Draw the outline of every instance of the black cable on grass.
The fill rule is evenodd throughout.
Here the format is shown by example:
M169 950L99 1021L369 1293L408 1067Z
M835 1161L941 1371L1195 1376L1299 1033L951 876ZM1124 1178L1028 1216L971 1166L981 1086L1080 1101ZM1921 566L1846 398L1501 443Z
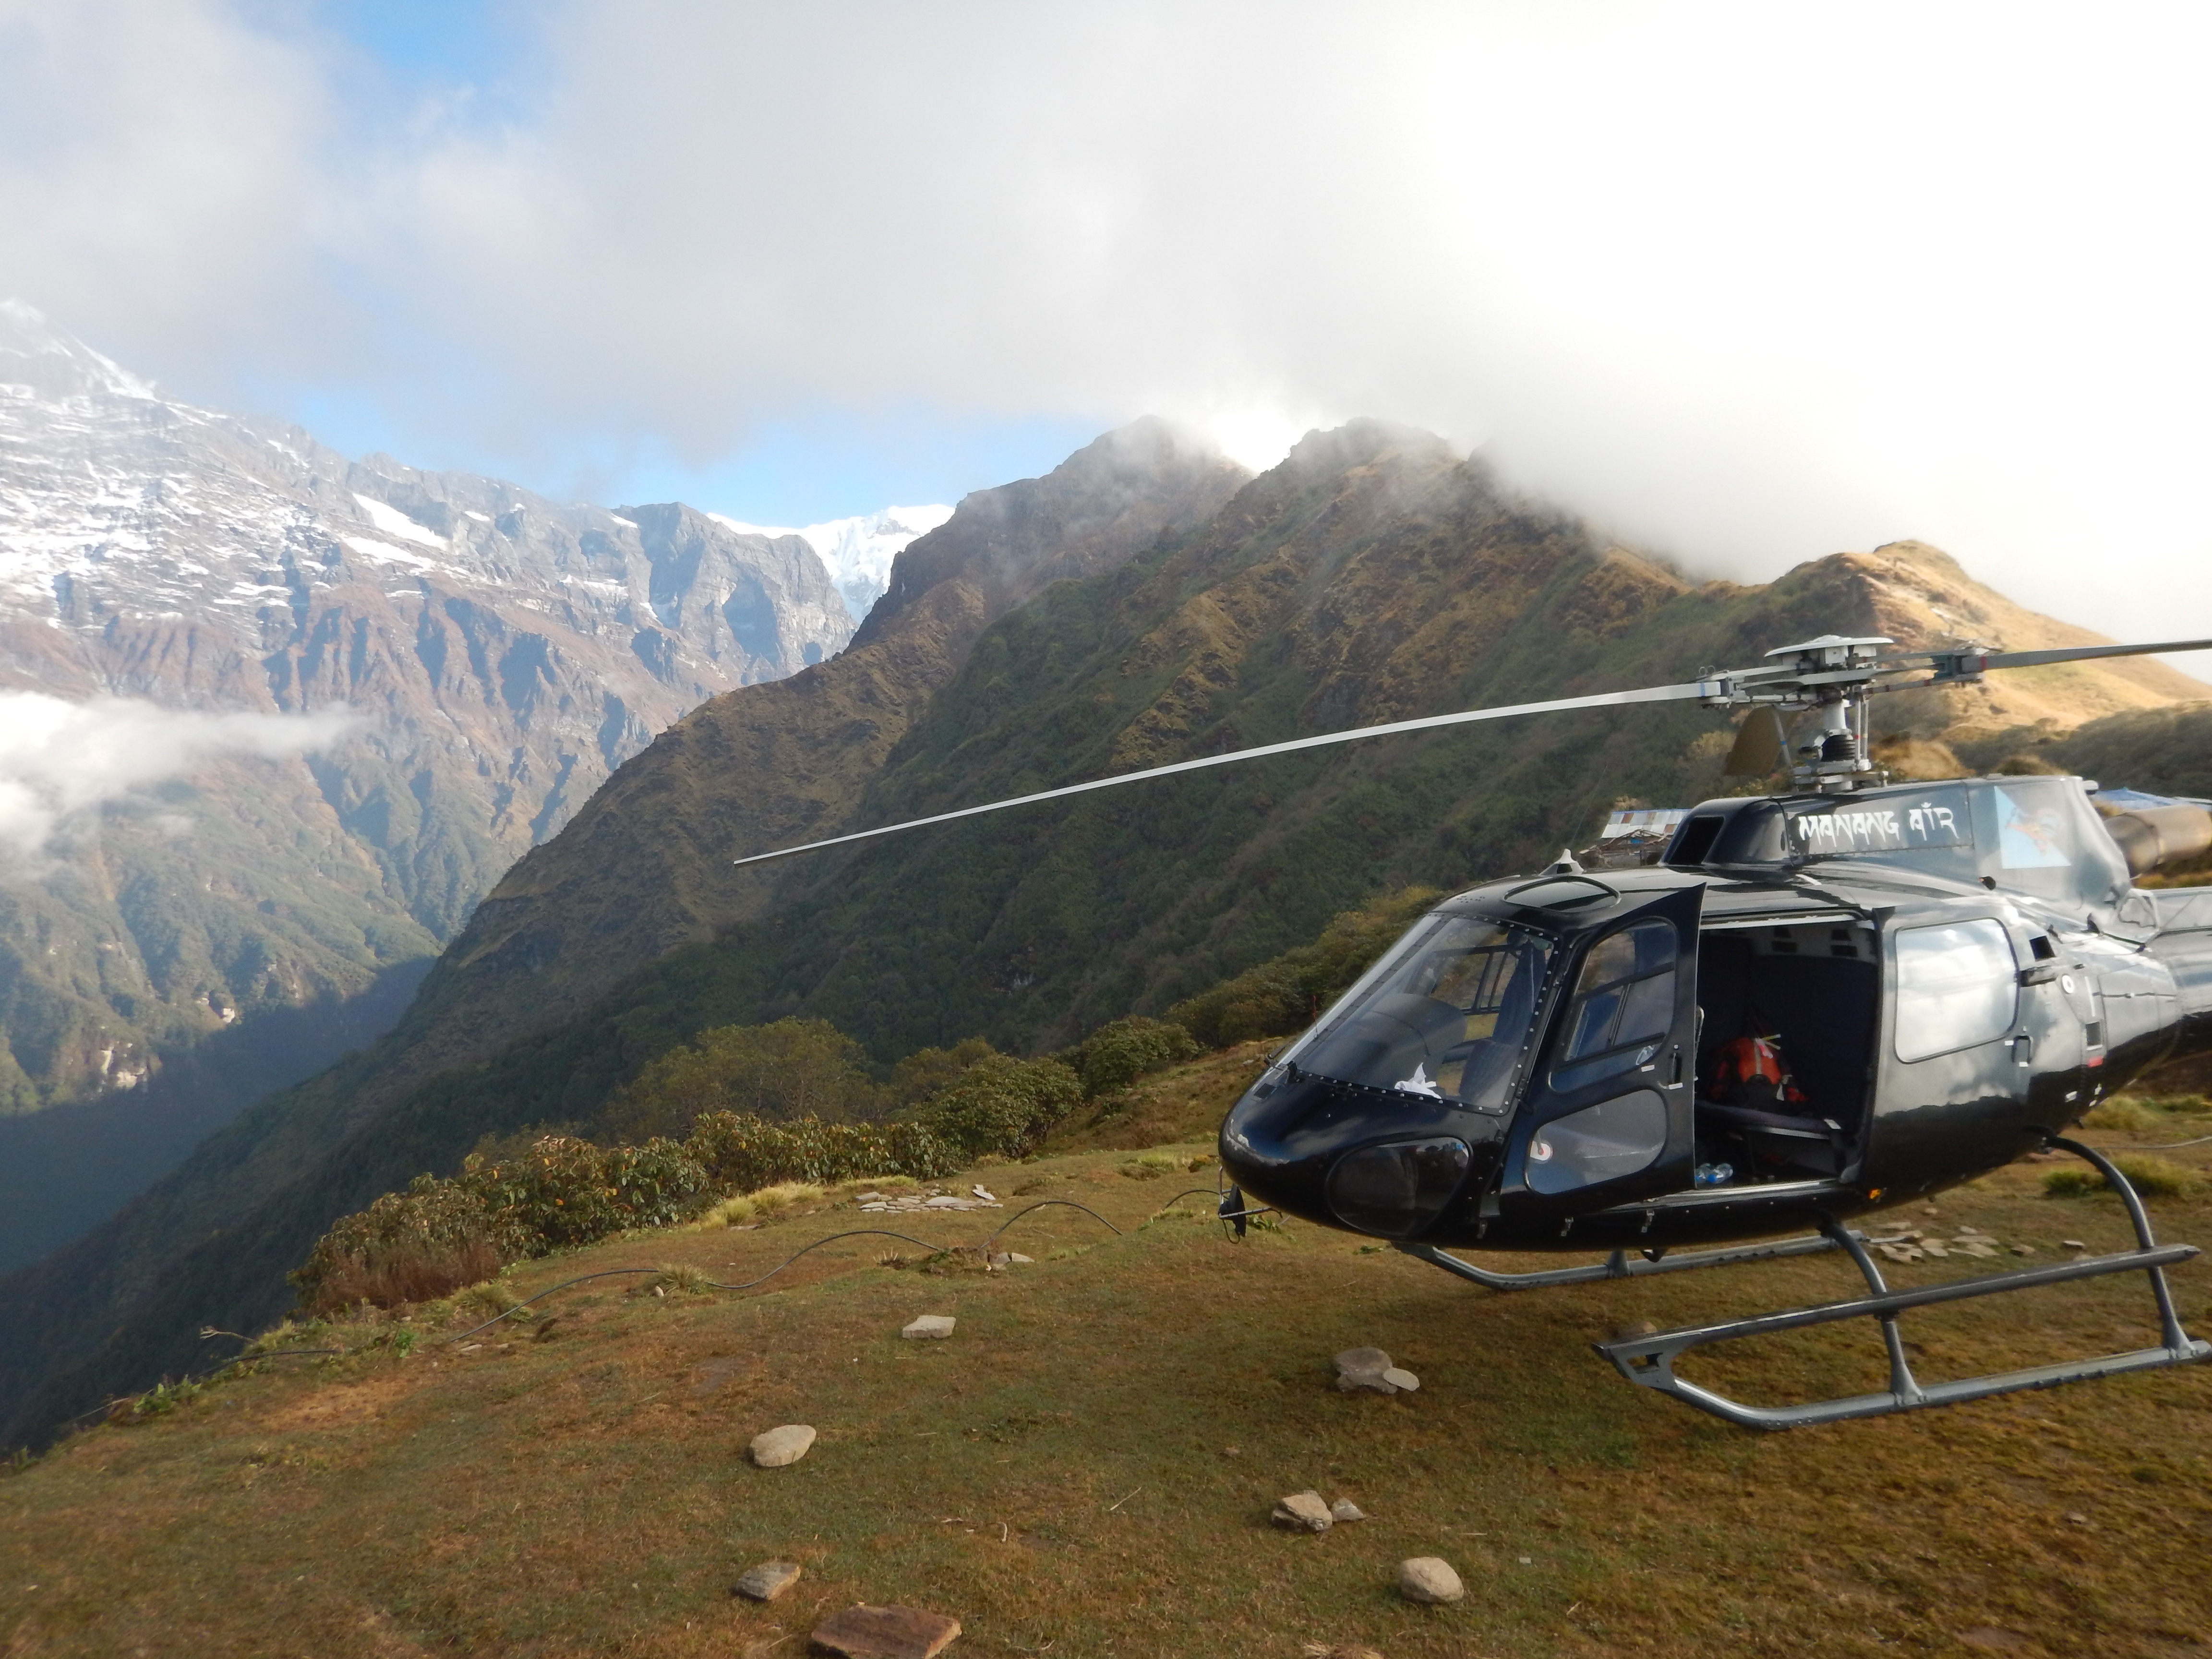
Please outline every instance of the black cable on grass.
M1175 1195L1159 1206L1163 1210L1180 1201L1182 1198L1194 1195L1204 1195L1218 1199L1224 1195L1218 1185L1216 1188L1196 1188L1186 1189Z
M1123 1231L1097 1212L1077 1201L1054 1199L1049 1199L1032 1204L1007 1219L999 1229L988 1237L981 1248L988 1253L989 1246L1018 1221L1037 1210L1055 1206L1075 1208L1099 1221L1117 1236L1123 1236Z

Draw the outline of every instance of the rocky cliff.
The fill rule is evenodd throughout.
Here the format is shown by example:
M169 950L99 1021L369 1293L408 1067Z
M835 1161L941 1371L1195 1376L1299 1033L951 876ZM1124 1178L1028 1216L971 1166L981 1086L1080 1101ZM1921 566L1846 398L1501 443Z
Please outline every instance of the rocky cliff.
M417 471L380 458L351 464L296 429L276 429L173 402L17 306L0 307L0 690L272 715L349 711L359 717L343 740L291 757L212 756L143 788L104 791L38 847L13 846L13 876L0 890L0 1114L143 1085L174 1048L266 1010L358 994L394 964L433 955L514 859L560 828L615 769L695 704L731 687L779 678L836 654L852 625L822 563L803 541L741 536L679 505L607 510L551 503L493 479ZM0 737L0 783L27 784Z
M702 700L834 657L853 625L826 569L803 538L744 535L677 504L610 510L551 502L497 480L345 459L301 433L179 404L15 305L0 305L0 1268L26 1261L95 1219L258 1095L309 1073L389 1027L424 968L514 860L563 825L616 768ZM14 1120L42 1109L64 1114L32 1131Z

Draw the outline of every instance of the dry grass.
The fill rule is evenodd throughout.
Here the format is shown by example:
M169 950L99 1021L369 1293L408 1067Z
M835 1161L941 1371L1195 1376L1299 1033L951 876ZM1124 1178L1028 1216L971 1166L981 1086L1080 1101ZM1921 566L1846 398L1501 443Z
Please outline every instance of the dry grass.
M696 1228L732 1227L758 1224L788 1214L811 1212L828 1196L823 1188L811 1183L793 1182L779 1184L725 1200L708 1208L692 1225ZM884 1185L879 1182L846 1183L847 1188Z
M850 1240L745 1297L637 1296L589 1285L553 1299L548 1336L373 1352L212 1387L153 1423L93 1431L0 1486L0 1654L733 1656L782 1636L790 1656L818 1616L858 1600L913 1601L959 1615L963 1655L1285 1655L1368 1644L1395 1659L1499 1656L1971 1654L2160 1656L2199 1653L2212 1602L2201 1560L2212 1519L2212 1370L2178 1370L1782 1437L1742 1433L1620 1382L1586 1343L1638 1319L1672 1326L1845 1294L1853 1282L1832 1258L1496 1297L1358 1240L1296 1224L1231 1244L1203 1219L1142 1219L1161 1189L1121 1177L1120 1147L1060 1156L1029 1170L1127 1228L1117 1239L1075 1211L1042 1210L1006 1241L1036 1264L941 1278L878 1267L884 1240ZM2150 1342L2151 1307L2140 1283L2110 1279L1907 1316L1914 1360L1932 1377ZM2114 1200L2051 1200L2030 1164L1893 1215L1935 1233L1971 1224L2050 1261L2069 1237L2104 1251L2126 1242ZM1857 1389L1879 1379L1872 1328L1803 1334L1686 1370L1759 1400ZM761 1232L676 1231L516 1270L518 1290L633 1261L726 1279L772 1264L801 1236L793 1224ZM1416 1395L1344 1396L1328 1386L1332 1352L1377 1343L1423 1377ZM1305 1486L1355 1498L1375 1518L1314 1539L1269 1528L1272 1501ZM1415 1608L1390 1592L1395 1562L1421 1553L1452 1560L1470 1588L1458 1607ZM726 1586L746 1565L775 1556L804 1562L807 1577L772 1607L736 1602ZM801 1464L763 1472L742 1457L751 1433L796 1420L823 1436ZM914 1218L933 1242L974 1246L1004 1218L990 1212ZM2167 1237L2212 1237L2212 1202L2198 1194L2160 1206ZM2212 1334L2212 1275L2194 1264L2174 1275L2185 1318ZM952 1340L902 1342L898 1328L921 1312L958 1315ZM1999 1265L1925 1261L1891 1270L1906 1284Z
M449 1244L385 1252L373 1259L358 1253L345 1255L318 1285L311 1312L325 1316L365 1303L381 1309L428 1302L451 1295L456 1290L486 1279L500 1272L504 1258L488 1239L472 1238Z

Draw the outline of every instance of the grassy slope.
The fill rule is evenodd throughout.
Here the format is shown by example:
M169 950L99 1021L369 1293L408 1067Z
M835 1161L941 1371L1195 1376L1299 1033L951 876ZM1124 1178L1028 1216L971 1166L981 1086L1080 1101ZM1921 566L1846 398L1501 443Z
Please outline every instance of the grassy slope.
M832 1247L756 1293L653 1299L599 1284L562 1294L555 1339L305 1364L216 1387L167 1419L82 1436L0 1487L0 1638L9 1654L793 1653L819 1616L858 1600L915 1602L957 1614L968 1653L1297 1655L1303 1642L1371 1643L1390 1656L1949 1652L1965 1632L2014 1633L2027 1655L2191 1653L2212 1608L2200 1561L2212 1467L2212 1374L2180 1371L1778 1437L1733 1431L1617 1381L1584 1345L1628 1320L1676 1324L1842 1294L1850 1280L1830 1261L1495 1297L1347 1237L1297 1224L1232 1245L1200 1220L1145 1218L1190 1176L1133 1180L1101 1141L1212 1121L1258 1051L1155 1078L1116 1120L1078 1127L1036 1164L978 1172L1000 1192L1079 1198L1126 1229L1121 1238L1064 1208L1029 1217L1006 1243L1040 1259L1003 1275L886 1271L878 1239ZM2148 1341L2148 1303L2139 1286L2110 1280L1909 1319L1916 1359L1933 1376ZM637 1237L526 1269L526 1291L602 1266L678 1261L738 1279L858 1216L840 1204L751 1231L684 1231ZM2044 1199L2031 1167L2014 1167L1910 1213L1923 1225L1972 1224L2052 1256L2064 1237L2115 1248L2124 1225L2109 1201ZM1880 1349L1871 1330L1779 1341L1697 1373L1756 1398L1873 1386ZM1379 1343L1424 1378L1418 1395L1346 1398L1328 1388L1329 1353ZM1316 1540L1269 1528L1271 1501L1306 1486L1356 1498L1375 1518ZM1396 1561L1433 1553L1455 1563L1471 1591L1457 1608L1416 1609L1389 1593ZM773 1607L734 1602L726 1586L745 1565L777 1555L805 1562L808 1577ZM743 1461L751 1434L792 1420L823 1433L805 1462L770 1473ZM944 1242L979 1241L1001 1218L990 1212L891 1224ZM2157 1206L2167 1237L2203 1236L2212 1205L2200 1198ZM2212 1322L2212 1279L2195 1265L2176 1275L2185 1318ZM949 1342L901 1342L898 1326L921 1311L960 1317ZM1951 1275L1958 1262L1896 1269L1904 1283Z

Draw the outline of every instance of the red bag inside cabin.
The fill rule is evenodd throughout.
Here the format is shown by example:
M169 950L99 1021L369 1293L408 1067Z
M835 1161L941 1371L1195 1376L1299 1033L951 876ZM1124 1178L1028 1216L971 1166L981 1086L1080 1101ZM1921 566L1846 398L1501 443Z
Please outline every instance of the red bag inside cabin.
M1754 1108L1804 1102L1805 1096L1796 1088L1783 1059L1776 1037L1748 1036L1730 1040L1719 1049L1715 1064L1712 1088L1713 1097L1724 1104Z

